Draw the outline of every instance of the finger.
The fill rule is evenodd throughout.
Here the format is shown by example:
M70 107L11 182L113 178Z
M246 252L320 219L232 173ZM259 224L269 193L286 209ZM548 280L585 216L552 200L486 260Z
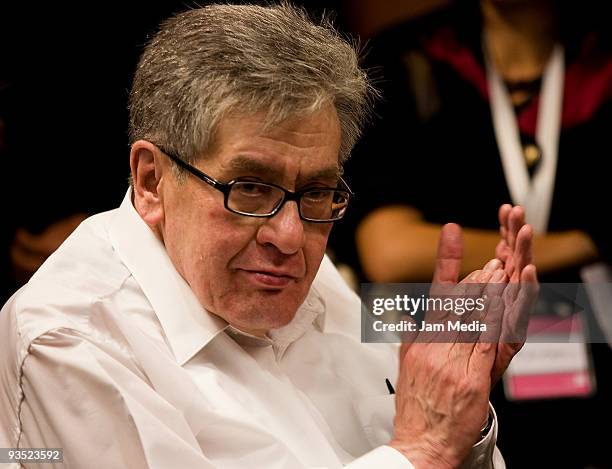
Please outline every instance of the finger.
M499 297L494 297L489 303L487 310L487 316L490 315L490 319L487 323L487 326L491 323L491 329L487 327L487 331L482 333L477 342L474 346L468 362L468 373L474 382L490 389L491 383L491 378L496 356L497 346L497 342L494 337L499 334L499 326L495 325L494 317L498 318L497 322L500 323L499 317L503 314L503 303ZM482 334L486 334L483 338Z
M489 299L486 317L485 318L486 331L481 333L478 344L474 348L474 354L470 361L470 365L477 369L481 367L485 370L489 370L489 376L480 378L491 387L495 384L507 366L508 360L500 356L500 348L503 355L504 349L499 342L502 334L503 326L504 305L503 300L499 297L493 297Z
M508 229L508 219L512 206L509 204L504 204L499 208L498 215L499 222L500 228L500 234L503 240L506 238Z
M495 249L495 254L496 258L500 260L501 262L505 264L512 253L505 239L501 239L498 243Z
M508 280L508 276L504 270L501 269L493 273L489 281L485 287L483 294L483 298L487 301L487 309L484 314L488 314L488 308L490 305L493 298L501 298L506 287ZM497 318L501 321L502 318Z
M500 338L502 332L504 305L500 295L492 295L487 298L486 307L482 320L487 330L482 332L479 338L479 343L486 343L497 344Z
M453 288L452 293L454 295L472 295L481 293L485 286L491 279L493 275L505 275L502 269L503 263L498 259L492 259L486 263L483 269L474 271L469 274L457 285Z
M474 271L467 276L454 288L453 293L459 295L463 293L470 292L470 294L474 292L480 292L490 280L494 274L498 273L498 275L505 275L502 269L503 263L498 259L492 259L486 263L483 269Z
M458 286L467 283L476 283L477 279L482 275L483 271L484 270L476 270L467 275L464 279L462 279ZM456 290L454 291L458 291L460 290Z
M529 225L523 225L519 231L517 237L516 246L514 252L514 281L518 281L521 274L523 270L528 264L532 264L533 260L532 246L533 236L533 228Z
M539 286L539 282L537 278L537 270L534 264L529 264L522 269L520 281L523 283Z
M487 272L491 273L503 267L502 261L496 258L489 261L483 268L483 272Z
M501 267L491 272L483 272L477 279L477 283L468 288L467 295L474 299L486 299L501 295L508 277L506 273ZM479 313L471 315L471 319L478 320L486 314L486 309L484 310L475 310Z
M505 343L500 337L500 343L497 345L496 358L493 369L491 373L491 386L493 387L499 380L508 367L509 364L512 358L519 352L523 345L523 343Z
M490 296L498 296L503 289L503 285L507 280L507 275L503 268L503 263L497 259L492 259L485 265L483 269L473 272L464 279L457 287L464 287L463 293L468 296L472 297ZM462 291L456 290L460 293Z
M508 225L507 242L511 249L514 249L517 235L520 229L524 224L524 209L519 206L514 206L510 212L508 219Z
M485 294L488 294L490 296L494 296L502 291L505 285L508 281L508 276L504 269L499 269L492 273L485 288ZM501 290L499 289L501 285Z
M509 277L511 277L514 271L514 261L513 252L508 245L505 240L501 240L498 244L496 248L496 257L503 262L503 268Z
M463 303L469 298L479 297L482 289L482 286L493 273L482 270L478 270L471 273L467 276L458 284L454 287L450 298L454 300L462 299ZM454 305L453 313L449 319L466 321L470 316L470 314L466 314L467 310L460 306ZM459 337L460 341L464 341Z
M524 342L526 336L529 319L538 297L539 287L536 268L533 264L529 264L522 271L520 275L520 283L510 284L504 292L504 296L508 293L508 298L505 297L507 309L502 335L503 342L510 343L515 343ZM511 302L507 302L509 298Z
M461 266L463 255L463 245L462 232L460 226L454 223L450 223L443 226L440 236L435 270L433 280L433 284L457 283Z
M461 300L461 304L455 303L454 313L457 317L452 318L455 320L460 319L463 323L467 323L471 325L481 321L486 312L486 307L487 295L485 292L492 278L498 279L505 277L505 273L501 268L501 262L495 260L489 262L483 270L476 271L469 275L456 286L453 296L456 300ZM480 335L480 330L472 330L468 329L462 331L456 335L455 342L469 342L473 343L477 342ZM493 267L498 267L495 271L485 270Z

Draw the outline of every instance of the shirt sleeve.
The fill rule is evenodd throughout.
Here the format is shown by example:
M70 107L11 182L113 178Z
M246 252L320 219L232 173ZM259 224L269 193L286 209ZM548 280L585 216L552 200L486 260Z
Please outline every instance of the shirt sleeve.
M475 444L467 458L462 464L461 469L506 469L505 463L499 450L496 446L497 434L498 426L496 413L492 405L489 402L489 410L493 417L493 422L487 434L480 441Z
M502 456L495 444L497 436L497 418L494 410L491 404L489 404L493 419L493 423L486 436L475 444L467 458L461 466L461 469L506 469L505 463ZM414 465L403 455L400 452L389 446L381 446L368 453L354 461L346 467L352 469L367 469L373 467L384 467L388 469L415 469Z
M414 467L405 456L395 449L389 446L380 446L357 459L345 467L352 469L370 469L374 467L383 467L386 469L415 469Z
M145 378L118 347L103 348L99 344L79 336L78 332L66 328L46 333L33 341L22 364L20 382L23 397L18 411L20 427L18 431L18 440L12 445L24 448L63 448L64 462L56 467L64 468L91 468L128 467L136 469L159 469L171 467L184 467L213 468L212 464L205 458L180 413L167 404L148 384ZM40 464L41 468L55 467L49 464ZM26 467L40 467L35 464Z

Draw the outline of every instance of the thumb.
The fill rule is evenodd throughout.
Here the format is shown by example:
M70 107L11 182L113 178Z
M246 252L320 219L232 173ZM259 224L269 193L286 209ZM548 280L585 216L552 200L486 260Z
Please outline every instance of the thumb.
M444 283L457 283L460 271L463 254L463 241L461 227L454 223L448 223L442 227L439 242L435 270L433 280L433 284Z

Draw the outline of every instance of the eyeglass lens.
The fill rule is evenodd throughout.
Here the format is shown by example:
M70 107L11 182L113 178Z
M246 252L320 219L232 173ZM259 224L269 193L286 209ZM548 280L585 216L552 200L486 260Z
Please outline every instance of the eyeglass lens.
M285 194L282 189L262 183L247 181L238 181L233 184L228 196L228 207L232 210L247 214L264 215L273 213L282 202ZM323 220L334 219L342 216L348 204L348 193L340 190L322 189L313 189L302 194L300 200L300 210L302 217L317 220Z

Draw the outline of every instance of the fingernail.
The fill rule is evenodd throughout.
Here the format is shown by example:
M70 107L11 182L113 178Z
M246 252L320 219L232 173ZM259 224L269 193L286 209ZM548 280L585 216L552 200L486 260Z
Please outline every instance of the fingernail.
M492 259L484 266L483 271L486 272L493 272L499 268L501 267L501 261L497 259Z
M482 270L476 270L468 275L466 279L466 280L470 281L474 280L478 278L482 272Z
M498 283L504 280L504 279L506 275L505 271L501 270L497 270L492 276L490 281L494 283Z

